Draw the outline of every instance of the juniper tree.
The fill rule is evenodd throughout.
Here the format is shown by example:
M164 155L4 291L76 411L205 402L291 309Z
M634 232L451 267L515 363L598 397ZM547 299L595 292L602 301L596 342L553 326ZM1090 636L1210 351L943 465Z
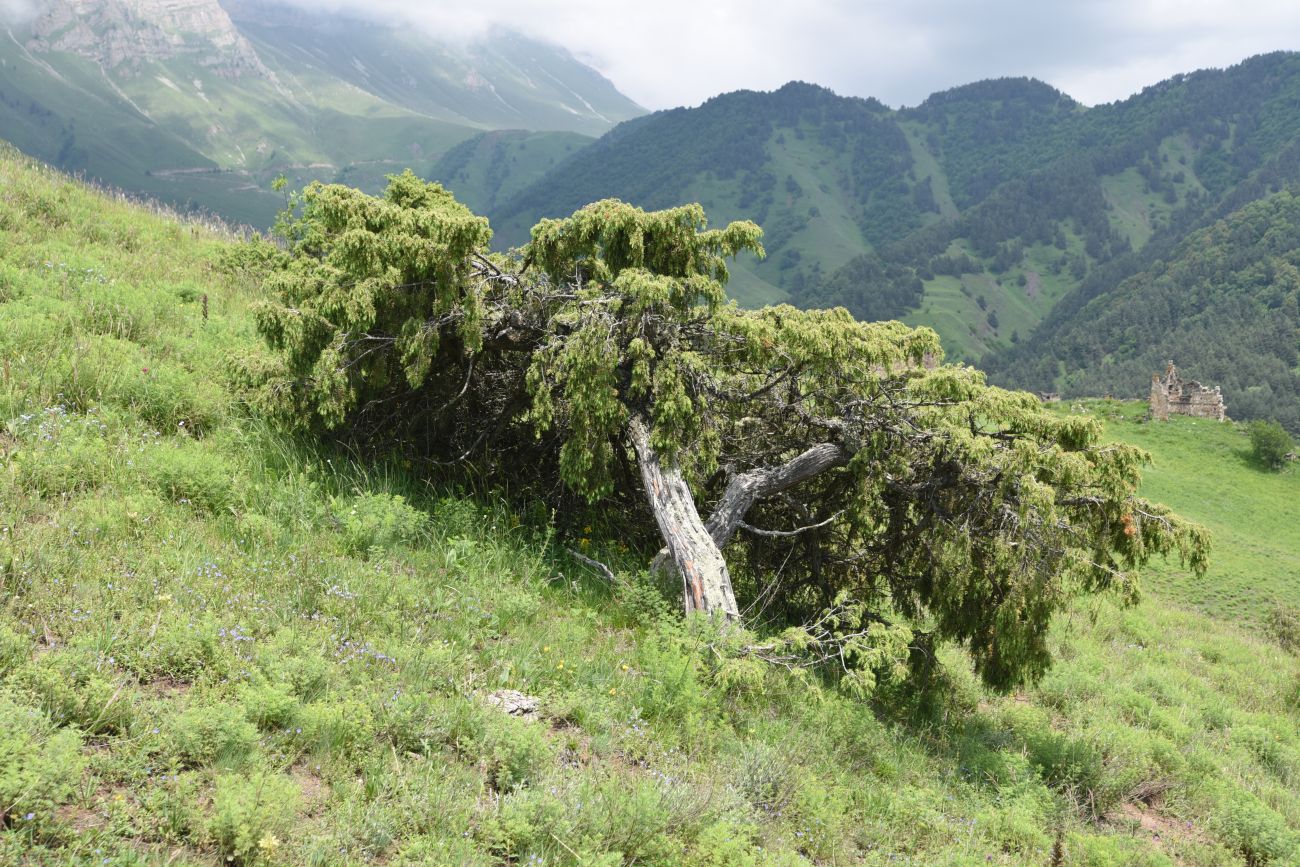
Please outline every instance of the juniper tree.
M681 576L684 609L739 620L733 574L741 578L746 597L773 616L813 620L837 600L857 631L963 642L985 681L1002 687L1040 674L1050 662L1045 637L1052 614L1081 592L1136 593L1134 572L1152 556L1176 553L1202 571L1208 542L1199 529L1135 495L1144 453L1128 445L1103 443L1095 420L1050 414L1031 396L990 387L975 368L943 363L938 337L930 329L855 321L845 310L741 309L726 299L727 259L747 251L762 256L761 231L746 221L711 230L698 204L649 213L615 200L597 202L564 219L540 221L522 250L490 254L490 228L443 190L408 173L394 178L381 198L337 185L312 185L302 194L300 214L285 225L289 246L258 312L259 328L283 357L284 371L266 381L263 399L298 421L372 440L396 432L437 460L472 462L480 472L526 476L550 465L568 490L616 509L635 501L655 522L664 546L656 564Z

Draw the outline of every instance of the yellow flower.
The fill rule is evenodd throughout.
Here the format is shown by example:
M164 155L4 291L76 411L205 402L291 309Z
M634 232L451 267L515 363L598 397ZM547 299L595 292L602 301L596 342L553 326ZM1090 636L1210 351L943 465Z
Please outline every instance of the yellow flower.
M165 605L171 602L173 598L171 594L163 593L165 594L159 594L156 598L159 603Z
M584 534L589 535L592 533L592 527L589 525L583 528Z
M549 653L550 649L550 645L544 645L542 649L543 654L544 653Z
M612 696L616 694L618 689L614 688L610 688L609 693Z
M258 848L268 855L272 854L278 849L280 842L276 836L268 833L261 838L258 843Z
M625 663L626 664L622 664L621 669L625 672L630 670L630 666L629 665Z
M581 548L585 549L588 548L590 544L590 540L587 538L582 538L579 543Z
M563 660L562 660L557 664L556 668L557 670L561 670L564 668L565 664Z

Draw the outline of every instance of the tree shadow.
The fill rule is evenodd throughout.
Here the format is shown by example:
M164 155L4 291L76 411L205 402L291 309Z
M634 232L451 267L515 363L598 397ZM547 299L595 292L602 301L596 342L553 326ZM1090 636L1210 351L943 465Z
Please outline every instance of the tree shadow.
M1248 446L1231 449L1231 454L1243 466L1254 471L1270 475L1277 475L1286 473L1296 462L1292 459L1276 465L1262 459Z

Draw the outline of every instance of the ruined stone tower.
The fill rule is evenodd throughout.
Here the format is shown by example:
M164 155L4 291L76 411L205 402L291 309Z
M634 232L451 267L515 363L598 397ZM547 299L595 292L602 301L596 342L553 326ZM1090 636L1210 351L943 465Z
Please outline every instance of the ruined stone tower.
M1150 397L1150 411L1153 419L1166 421L1171 413L1224 421L1226 417L1226 407L1219 387L1210 388L1195 381L1182 381L1171 359L1163 377L1153 373Z

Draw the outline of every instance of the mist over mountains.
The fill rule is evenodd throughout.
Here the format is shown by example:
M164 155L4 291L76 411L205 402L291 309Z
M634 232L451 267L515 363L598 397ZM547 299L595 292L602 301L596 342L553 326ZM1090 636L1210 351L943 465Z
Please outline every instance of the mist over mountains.
M283 201L266 187L281 172L293 181L338 180L374 187L386 174L409 166L421 169L479 130L508 128L596 135L643 110L563 49L501 30L470 46L447 44L411 28L268 3L207 0L51 0L30 6L7 27L0 42L0 133L22 149L63 168L167 201L209 209L235 220L267 226Z

